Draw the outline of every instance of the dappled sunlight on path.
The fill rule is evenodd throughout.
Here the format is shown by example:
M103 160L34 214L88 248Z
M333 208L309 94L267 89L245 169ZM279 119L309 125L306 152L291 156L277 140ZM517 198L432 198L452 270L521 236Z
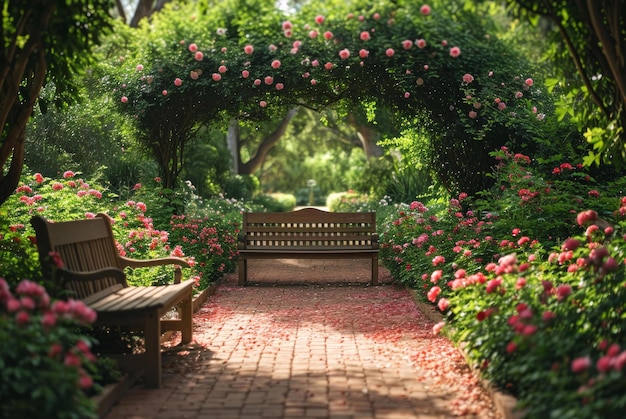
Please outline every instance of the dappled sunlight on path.
M373 287L367 285L367 279L347 285L345 278L358 278L362 269L364 279L369 275L369 265L356 261L339 268L340 262L319 262L327 268L314 267L307 272L326 271L329 277L312 286L310 274L298 285L292 274L277 263L264 261L264 269L274 268L276 280L273 284L262 273L263 281L244 288L236 286L236 275L229 275L219 289L194 316L194 345L184 350L171 350L164 358L164 389L147 390L138 385L110 411L109 418L130 417L251 418L255 417L296 418L398 418L497 417L491 401L467 367L461 354L446 340L432 334L432 322L419 312L407 291L391 283L388 272L381 276L385 285ZM344 283L328 279L339 274L345 275Z

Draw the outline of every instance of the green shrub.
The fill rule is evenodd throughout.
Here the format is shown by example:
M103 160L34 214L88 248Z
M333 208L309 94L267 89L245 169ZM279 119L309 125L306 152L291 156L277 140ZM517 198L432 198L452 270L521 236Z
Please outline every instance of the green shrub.
M231 199L246 200L251 200L259 188L259 181L255 176L251 175L245 176L239 175L235 175L226 180L224 187L224 196Z
M296 204L296 198L293 194L275 193L270 194L264 194L256 196L252 201L255 205L261 206L265 211L270 212L286 212L291 211L295 208Z

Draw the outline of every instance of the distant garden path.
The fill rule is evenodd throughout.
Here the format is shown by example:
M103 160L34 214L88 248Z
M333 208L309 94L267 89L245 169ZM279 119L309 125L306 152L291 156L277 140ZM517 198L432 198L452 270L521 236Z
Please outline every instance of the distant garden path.
M418 311L408 291L392 283L389 272L381 268L381 287L368 287L369 265L360 261L343 261L277 260L273 261L251 261L249 268L251 285L245 288L236 286L236 274L230 274L194 317L196 346L184 351L170 351L165 358L165 372L162 389L149 390L138 384L113 407L107 418L229 418L252 417L290 418L446 418L450 417L499 418L494 404L467 367L462 356L447 340L432 333L433 323Z

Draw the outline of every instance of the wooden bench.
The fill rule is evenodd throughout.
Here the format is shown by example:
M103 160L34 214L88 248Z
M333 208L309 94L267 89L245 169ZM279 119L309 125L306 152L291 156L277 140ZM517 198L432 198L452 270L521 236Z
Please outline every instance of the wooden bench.
M251 259L371 259L371 285L378 285L378 236L376 232L376 212L328 212L313 208L306 208L297 211L281 213L243 212L243 221L238 244L239 262L239 286L245 286L247 282L247 261Z
M181 331L183 344L192 341L192 297L193 279L181 282L182 276L181 266L189 266L185 260L173 257L145 260L132 259L120 256L112 232L110 218L105 214L98 214L95 218L64 222L51 222L39 216L32 217L31 221L36 233L39 256L44 275L53 278L68 297L82 300L98 314L94 326L116 327L144 331L145 349L143 353L127 357L122 366L144 374L145 384L149 387L161 387L161 334L167 331ZM137 268L164 265L175 264L174 284L162 286L128 286L123 268L128 267ZM54 251L61 257L64 267L58 268L53 264L50 255ZM178 319L162 319L175 308L179 311Z

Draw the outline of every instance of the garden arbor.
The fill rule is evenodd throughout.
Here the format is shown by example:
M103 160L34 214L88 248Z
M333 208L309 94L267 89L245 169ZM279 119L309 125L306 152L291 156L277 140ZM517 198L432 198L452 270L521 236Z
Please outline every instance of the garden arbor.
M549 106L541 90L536 88L528 64L505 43L484 32L470 17L462 23L427 5L417 9L400 4L383 6L379 9L363 3L353 12L332 9L327 16L305 7L290 18L269 7L247 8L242 2L231 8L226 5L203 11L168 7L143 28L134 53L120 58L109 68L108 90L122 112L135 118L144 135L143 139L158 160L164 173L165 186L173 186L181 164L182 148L197 124L218 119L281 120L295 105L319 109L332 106L347 112L354 107L363 107L372 118L378 108L391 109L405 127L417 126L427 134L433 150L435 171L444 185L452 190L479 191L487 185L484 176L493 164L487 153L506 143L529 143L540 134L542 121Z

